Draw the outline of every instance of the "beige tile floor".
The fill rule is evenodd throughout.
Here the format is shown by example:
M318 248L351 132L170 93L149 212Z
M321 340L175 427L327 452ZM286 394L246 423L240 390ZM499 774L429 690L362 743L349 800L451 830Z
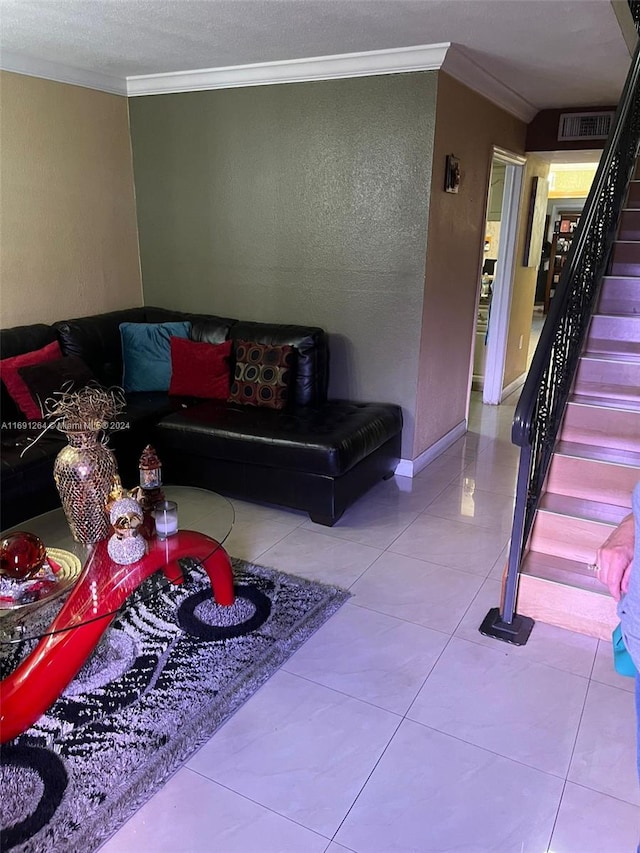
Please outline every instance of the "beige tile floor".
M349 588L353 596L103 848L103 853L494 853L635 853L640 827L640 802L635 766L635 726L632 681L615 675L607 643L537 623L527 645L519 649L482 636L477 629L487 610L497 604L508 539L518 453L508 442L515 398L498 407L483 407L474 396L469 433L414 479L398 478L378 485L329 530L310 523L304 514L236 502L237 524L226 546L233 555Z

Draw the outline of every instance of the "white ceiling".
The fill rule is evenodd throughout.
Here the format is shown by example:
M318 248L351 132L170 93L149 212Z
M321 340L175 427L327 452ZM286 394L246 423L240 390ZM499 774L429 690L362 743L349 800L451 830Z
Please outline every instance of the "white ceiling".
M168 75L199 69L225 69L261 63L261 84L279 79L269 71L283 61L421 46L445 47L444 68L474 87L502 90L502 100L515 114L533 116L540 108L616 104L630 61L630 45L636 37L625 0L490 0L0 0L0 67L130 94L153 92L135 80L142 75ZM386 65L386 72L439 65L401 65ZM214 88L207 80L196 88ZM312 75L286 79L317 79ZM169 86L154 91L177 91ZM324 76L349 76L338 72ZM399 54L402 61L412 52ZM247 85L241 81L223 85Z

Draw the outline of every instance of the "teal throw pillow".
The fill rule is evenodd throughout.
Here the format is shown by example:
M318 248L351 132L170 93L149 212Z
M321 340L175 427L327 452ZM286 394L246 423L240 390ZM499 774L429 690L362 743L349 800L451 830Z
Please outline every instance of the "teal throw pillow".
M155 324L147 323L120 323L123 360L123 387L126 392L168 391L171 377L171 357L170 340L172 336L188 339L192 323L185 321Z

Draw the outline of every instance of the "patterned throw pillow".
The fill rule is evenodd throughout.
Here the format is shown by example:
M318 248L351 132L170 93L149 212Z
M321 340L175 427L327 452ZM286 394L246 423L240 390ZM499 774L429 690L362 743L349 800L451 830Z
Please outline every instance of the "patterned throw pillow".
M236 342L234 378L230 389L229 402L279 409L284 408L288 400L293 371L295 352L294 347L287 345L270 345L240 340Z

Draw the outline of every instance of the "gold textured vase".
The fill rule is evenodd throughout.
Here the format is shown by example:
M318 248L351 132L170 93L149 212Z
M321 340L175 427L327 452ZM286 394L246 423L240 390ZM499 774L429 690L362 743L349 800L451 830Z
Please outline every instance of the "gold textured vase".
M74 539L81 544L95 543L107 537L110 533L110 524L106 509L106 502L117 471L116 461L112 452L100 441L98 432L70 432L65 432L69 443L57 455L54 467L54 477L68 524Z

